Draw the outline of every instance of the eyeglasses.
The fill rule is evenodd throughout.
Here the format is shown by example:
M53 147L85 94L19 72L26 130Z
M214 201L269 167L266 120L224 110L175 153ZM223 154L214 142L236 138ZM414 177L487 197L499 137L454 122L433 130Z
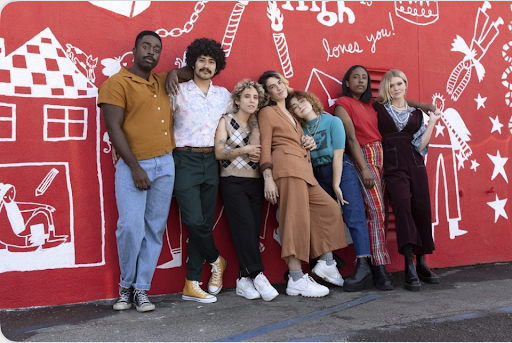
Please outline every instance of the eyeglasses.
M302 98L298 100L298 104L294 104L291 108L293 112L296 112L298 108L299 109L302 106L307 102L307 99L306 98Z

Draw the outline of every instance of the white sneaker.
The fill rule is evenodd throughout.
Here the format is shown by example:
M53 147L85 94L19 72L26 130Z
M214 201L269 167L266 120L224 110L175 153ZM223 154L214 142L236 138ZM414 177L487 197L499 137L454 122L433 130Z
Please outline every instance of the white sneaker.
M305 297L321 297L325 296L329 294L329 289L326 287L317 283L313 278L306 273L301 279L295 281L290 277L287 284L286 293L292 296L301 295Z
M236 294L244 297L249 300L256 299L260 298L260 294L256 289L254 285L252 280L248 277L242 277L242 278L236 280Z
M312 273L316 275L326 281L334 285L339 286L343 286L344 280L337 268L336 262L328 267L325 260L319 260L315 266L312 270Z
M265 276L261 271L256 277L254 280L254 286L261 296L264 301L270 301L272 300L279 295L278 291L273 287Z

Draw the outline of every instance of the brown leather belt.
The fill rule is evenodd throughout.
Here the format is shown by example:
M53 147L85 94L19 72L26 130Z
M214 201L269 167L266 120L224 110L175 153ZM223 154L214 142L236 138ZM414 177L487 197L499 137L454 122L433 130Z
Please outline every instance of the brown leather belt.
M192 147L186 146L188 147L176 147L175 150L180 151L186 151L200 153L209 153L213 152L213 147Z

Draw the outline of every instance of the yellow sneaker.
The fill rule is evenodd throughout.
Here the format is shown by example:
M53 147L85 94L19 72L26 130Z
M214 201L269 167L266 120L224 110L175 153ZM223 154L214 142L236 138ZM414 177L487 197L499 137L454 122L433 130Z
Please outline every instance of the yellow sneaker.
M222 280L224 272L227 266L227 261L223 257L219 255L218 259L214 263L210 263L212 267L211 272L212 274L209 280L208 285L208 289L209 293L214 295L218 294L221 290L223 286L223 282Z
M216 297L207 293L201 289L200 285L203 284L198 281L192 281L187 279L183 291L182 300L188 300L195 301L203 303L213 303L217 301Z

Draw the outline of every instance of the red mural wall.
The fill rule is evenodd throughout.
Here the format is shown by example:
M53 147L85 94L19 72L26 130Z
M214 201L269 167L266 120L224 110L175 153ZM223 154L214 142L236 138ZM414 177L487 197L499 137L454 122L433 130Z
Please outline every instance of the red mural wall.
M185 48L196 38L207 37L221 41L227 56L227 67L212 81L230 90L242 78L257 79L264 70L274 69L285 75L293 88L311 90L321 99L329 113L341 89L340 80L351 65L362 64L370 70L375 84L384 71L394 68L403 69L409 80L408 98L436 104L445 111L433 135L427 160L433 212L433 228L436 250L427 260L433 268L512 260L512 235L510 194L512 119L512 7L510 2L402 2L340 1L224 2L88 1L74 2L10 2L1 10L0 25L0 291L10 296L0 298L0 309L72 303L117 297L119 274L115 237L117 214L114 192L114 169L109 138L96 103L98 86L122 67L131 65L134 40L138 32L147 29L156 31L162 37L163 50L157 73L183 66ZM177 205L173 199L163 247L150 294L181 292L186 274L187 228L182 226ZM280 258L280 246L275 238L278 225L275 206L265 205L260 245L267 276L273 283L282 283L286 265ZM219 251L231 263L225 274L225 287L234 287L237 274L236 258L219 196L214 234ZM388 244L392 259L389 271L401 270L404 262L397 252L393 229L388 232ZM341 274L349 275L353 270L354 249L351 245L337 253L348 262ZM209 268L205 268L203 281L207 282Z

